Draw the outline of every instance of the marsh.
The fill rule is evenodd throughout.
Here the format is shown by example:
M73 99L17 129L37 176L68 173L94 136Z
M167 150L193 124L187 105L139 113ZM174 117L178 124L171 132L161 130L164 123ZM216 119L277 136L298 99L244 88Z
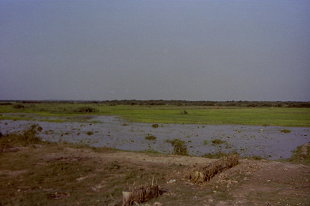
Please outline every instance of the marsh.
M306 127L261 126L239 125L212 125L190 124L161 124L155 129L151 123L145 123L127 122L117 116L87 115L82 118L76 117L62 117L71 121L63 122L46 122L38 121L41 117L37 117L37 121L27 121L21 120L17 121L9 120L3 120L0 124L0 129L3 134L15 131L21 131L30 124L38 124L43 128L39 135L43 140L55 142L70 142L80 144L85 144L96 147L109 147L122 150L137 151L150 151L171 154L174 148L166 140L178 139L185 141L189 155L201 156L205 154L223 152L227 153L232 152L238 152L243 157L259 156L268 159L286 159L292 156L292 151L301 145L310 141L310 128ZM149 140L144 137L153 135L155 140ZM221 144L211 144L215 140L220 140ZM291 132L286 133L280 132L284 130Z

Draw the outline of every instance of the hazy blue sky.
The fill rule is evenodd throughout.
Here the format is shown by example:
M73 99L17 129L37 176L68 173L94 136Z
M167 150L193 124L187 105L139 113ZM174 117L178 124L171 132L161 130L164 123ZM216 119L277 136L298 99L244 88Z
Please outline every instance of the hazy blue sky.
M131 99L221 100L310 101L310 0L184 0L55 0L0 0L0 99L25 100L98 100Z

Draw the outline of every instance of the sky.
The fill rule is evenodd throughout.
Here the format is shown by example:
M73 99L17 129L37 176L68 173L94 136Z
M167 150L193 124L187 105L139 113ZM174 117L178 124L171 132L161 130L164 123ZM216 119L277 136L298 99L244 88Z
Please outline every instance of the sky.
M310 101L310 0L86 0L0 0L0 100L153 100L161 99L165 100L246 101Z

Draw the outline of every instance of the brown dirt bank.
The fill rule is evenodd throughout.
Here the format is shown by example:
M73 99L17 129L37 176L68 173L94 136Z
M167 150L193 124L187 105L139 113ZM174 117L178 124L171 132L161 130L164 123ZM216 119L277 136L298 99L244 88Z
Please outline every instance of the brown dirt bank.
M133 184L140 185L150 184L153 175L160 188L161 196L142 205L153 205L156 201L168 206L185 205L310 205L310 165L304 164L292 164L287 162L241 159L240 164L216 176L210 182L200 185L194 185L185 178L190 168L198 164L203 164L217 160L198 157L180 156L142 153L126 152L103 149L77 148L71 145L49 144L45 144L2 150L0 154L0 205L120 205L121 193Z

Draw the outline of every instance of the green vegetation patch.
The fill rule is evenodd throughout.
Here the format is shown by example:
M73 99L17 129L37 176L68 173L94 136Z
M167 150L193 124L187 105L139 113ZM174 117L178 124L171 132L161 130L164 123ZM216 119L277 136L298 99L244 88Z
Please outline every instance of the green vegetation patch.
M138 151L140 153L153 154L163 154L161 152L151 149L146 149L148 150Z
M223 141L219 139L213 139L215 140L211 140L212 144L222 144L226 142L227 141Z
M153 124L152 127L154 128L158 128L160 126L157 124Z
M220 125L227 124L250 125L264 125L273 126L296 127L309 127L310 119L310 108L284 107L252 107L220 106L218 110L208 104L204 104L207 106L194 106L186 104L182 106L170 105L166 104L160 105L156 105L156 108L149 105L119 105L118 103L116 107L107 106L115 102L109 102L109 104L79 103L69 103L57 102L53 103L15 103L12 105L4 105L0 107L0 113L20 113L21 111L25 113L35 113L36 115L45 116L61 117L71 114L79 115L94 114L117 115L121 118L125 119L130 122L156 123L159 124L165 123L169 124L174 123L199 124L207 124ZM6 115L4 116L0 116L0 119L12 119L11 116ZM53 119L53 120L41 119L41 121L60 121ZM16 119L26 119L26 117L14 117ZM23 105L25 108L19 108L23 106L13 106L15 105ZM190 115L184 115L184 110Z
M89 135L89 136L94 134L94 132L90 131L89 131L85 134Z
M280 131L283 133L290 133L291 131L292 130L284 129Z
M154 136L150 134L146 134L148 135L144 138L147 140L155 140L158 139Z
M205 107L184 106L190 115L185 115L180 112L180 107L167 105L163 106L157 106L156 110L150 107L144 106L128 106L120 105L116 107L105 107L105 112L114 115L120 115L120 117L126 119L127 121L149 123L165 123L169 124L174 123L201 124L209 124L218 125L227 124L250 125L288 126L296 126L309 127L310 117L310 108L286 108L282 107L272 108L261 107L247 108L225 108L217 109Z
M14 104L12 107L15 109L21 109L26 107L22 104L16 103L18 104Z
M262 160L263 158L262 157L257 155L253 155L251 158L251 159L256 160Z
M39 130L40 126L37 124L33 124L25 129L24 131L20 132L15 132L7 134L2 134L2 136L0 139L0 143L1 145L16 144L21 144L22 146L26 146L30 144L37 144L42 142L41 138L37 137L37 131Z
M99 110L95 108L87 106L83 106L85 107L80 107L74 110L74 112L85 113L92 113L100 111Z
M38 132L40 132L44 129L40 126L38 126L37 129Z
M178 155L187 155L185 156L189 155L187 150L187 146L184 141L183 141L179 139L176 139L172 140L167 140L167 142L171 143L171 144L174 148L173 154Z
M299 163L305 163L309 164L310 162L310 146L303 148L303 146L298 146L293 152L293 153L290 159L289 160L290 162Z

